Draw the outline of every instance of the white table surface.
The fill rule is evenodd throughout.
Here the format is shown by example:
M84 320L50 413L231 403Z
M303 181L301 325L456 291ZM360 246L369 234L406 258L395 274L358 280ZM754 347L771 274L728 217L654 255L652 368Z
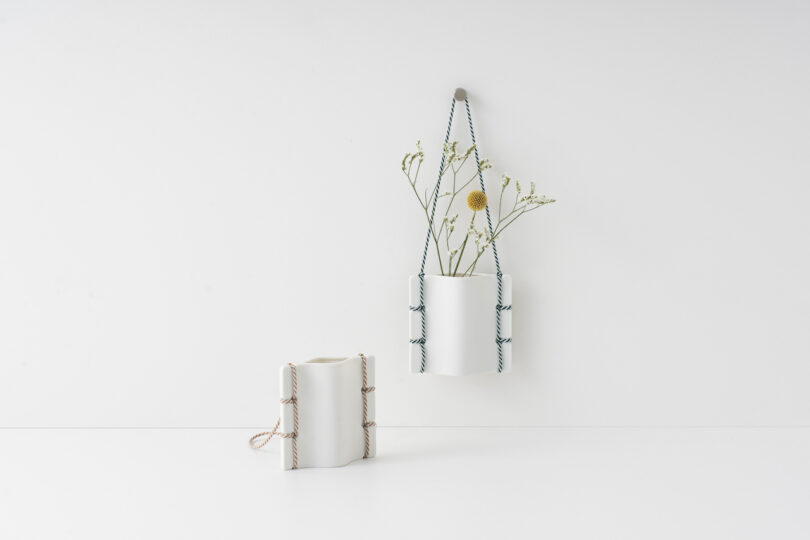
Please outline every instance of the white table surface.
M267 450L251 451L246 444L252 429L0 429L0 538L4 539L301 538L400 538L765 539L810 539L810 428L378 428L379 457L336 469L279 470L278 443L274 441Z

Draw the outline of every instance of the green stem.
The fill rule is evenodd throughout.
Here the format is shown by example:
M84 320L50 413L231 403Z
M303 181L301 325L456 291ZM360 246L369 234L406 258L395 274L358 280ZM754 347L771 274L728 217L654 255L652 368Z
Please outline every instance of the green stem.
M436 250L439 263L440 269L441 274L444 275L443 265L442 260L441 252L438 240L434 229L431 223L431 220L425 211L428 222L430 232L433 237L434 243Z
M448 163L440 172L439 177L436 183L440 183L442 179L446 173L450 168L450 164ZM433 195L431 195L429 199L428 199L426 195L426 204L429 206L432 201L433 197ZM434 185L434 189L433 193L436 193L437 198L439 194L439 193L436 192L435 187L435 183Z
M452 195L445 212L445 216L448 215L449 211L451 208L452 203L457 195L468 186L471 182L477 178L477 174L473 176L456 190L454 188L454 192ZM441 226L439 232L441 234ZM455 179L454 182L455 184Z
M456 263L455 269L453 271L451 275L455 277L457 273L458 267L462 258L469 236L470 235L466 236L460 248L460 249Z
M490 244L494 242L503 232L508 226L518 219L521 215L534 209L526 210L524 206L518 215L513 218L502 226L501 225L502 221L499 221L495 228L493 235L490 241ZM479 252L471 264L468 266L463 275L466 275L474 269L479 259L485 250ZM510 216L516 212L514 210L510 215Z
M407 175L413 191L423 209L428 223L430 233L433 238L436 249L438 259L441 273L444 275L443 264L438 238L431 222L430 216L427 209L428 208L427 203L423 202L423 201L415 187L416 181L410 182L410 176Z
M469 229L473 226L476 214L476 212L474 212L468 228L468 232L463 242L459 252L458 257L455 268L452 275L455 277L457 274L458 268L460 263L467 243L469 238Z
M501 188L501 195L498 199L498 223L502 222L501 221L501 206L503 206L503 192L506 191L506 186L502 185Z
M452 194L450 199L445 209L444 216L441 223L439 231L439 235L441 235L442 229L446 226L446 221L445 219L448 215L451 208L456 195L456 187L457 171L453 166L453 179Z

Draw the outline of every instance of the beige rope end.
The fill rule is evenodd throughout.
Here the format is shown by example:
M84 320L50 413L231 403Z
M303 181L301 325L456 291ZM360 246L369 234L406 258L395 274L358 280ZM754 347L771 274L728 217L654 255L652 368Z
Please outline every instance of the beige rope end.
M299 425L297 399L297 377L295 364L289 363L291 369L292 381L292 396L289 398L284 398L280 399L280 403L285 405L289 404L293 405L294 425L294 431L290 433L279 432L281 418L278 419L272 431L258 433L252 436L249 440L249 444L250 448L256 450L261 448L271 441L274 436L287 439L292 439L293 462L292 469L298 469L297 435L299 430Z
M255 434L249 440L249 445L251 449L259 449L269 443L273 436L277 434L277 431L280 425L280 418L276 423L272 431L268 431Z

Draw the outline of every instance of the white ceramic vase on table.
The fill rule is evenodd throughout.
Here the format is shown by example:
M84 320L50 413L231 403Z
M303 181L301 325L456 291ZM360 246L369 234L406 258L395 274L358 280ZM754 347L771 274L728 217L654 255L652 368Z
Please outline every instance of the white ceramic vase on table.
M496 310L498 303L497 275L492 274L479 274L468 277L456 277L433 275L424 275L425 359L425 373L455 376L498 372L498 347L496 329ZM410 372L420 374L422 361L422 344L412 342L422 338L422 311L410 311ZM501 338L512 338L512 309L500 311ZM502 306L510 306L512 301L511 275L502 274ZM512 342L503 342L501 346L503 362L501 372L511 371ZM410 276L410 306L419 306L419 276Z
M376 452L376 426L364 427L363 400L363 360L359 355L347 358L318 358L296 365L296 403L298 410L298 430L296 439L286 438L282 440L281 463L282 469L292 469L294 444L297 446L298 468L317 467L337 467L365 457L373 457ZM280 432L285 433L295 433L295 409L292 403L282 403L280 407L281 417ZM288 364L280 368L280 392L283 400L288 400L294 395L292 369ZM366 422L373 423L375 416L375 391L366 392ZM373 355L366 355L366 384L373 388L375 377L375 363ZM369 453L365 453L365 429L369 436Z

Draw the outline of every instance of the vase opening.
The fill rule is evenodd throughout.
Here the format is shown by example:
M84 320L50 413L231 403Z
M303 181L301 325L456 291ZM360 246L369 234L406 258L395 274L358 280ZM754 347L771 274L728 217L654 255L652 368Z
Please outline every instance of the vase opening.
M336 363L344 361L348 359L346 356L341 358L317 358L310 360L304 363L313 364L317 364Z

